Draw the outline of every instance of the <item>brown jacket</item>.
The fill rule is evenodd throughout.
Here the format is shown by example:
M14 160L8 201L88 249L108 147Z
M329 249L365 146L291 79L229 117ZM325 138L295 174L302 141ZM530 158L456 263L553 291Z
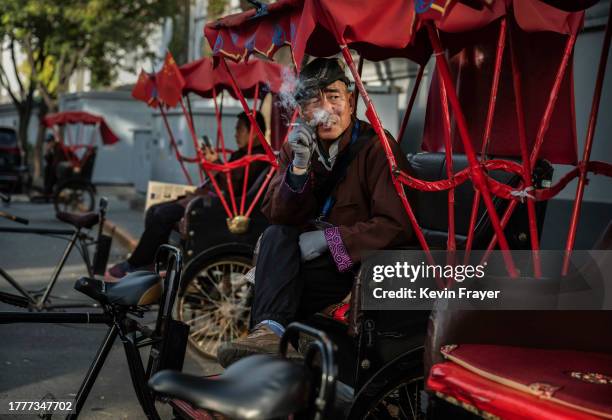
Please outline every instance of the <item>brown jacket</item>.
M326 220L336 228L325 229L325 235L339 270L344 271L361 259L362 251L390 248L406 243L413 237L407 216L392 183L391 175L383 148L370 125L360 120L360 135L367 130L371 136L352 161L346 171L346 175L335 188L335 204ZM286 179L288 167L292 161L292 150L287 142L280 150L280 167L271 182L262 205L262 210L271 223L303 226L319 215L325 198L317 198L317 191L329 173L314 154L308 178L300 192L291 188ZM393 152L400 168L407 169L407 162L398 144L388 135ZM344 152L351 141L353 122L341 137L339 148L339 155Z

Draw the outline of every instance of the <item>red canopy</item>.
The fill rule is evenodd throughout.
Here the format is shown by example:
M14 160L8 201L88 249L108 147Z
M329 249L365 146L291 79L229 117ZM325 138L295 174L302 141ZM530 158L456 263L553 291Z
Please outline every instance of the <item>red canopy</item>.
M412 41L415 18L414 7L410 7L412 2L398 1L375 2L364 0L281 0L268 6L266 15L254 18L255 10L229 16L207 24L205 28L205 34L215 54L221 54L235 61L241 61L255 52L271 58L280 47L290 44L298 67L305 53L315 56L329 56L338 53L340 40L333 35L334 25L349 44L367 59L378 60L391 56L406 56L410 52L401 50ZM428 46L424 54L421 52L409 57L419 61L425 59L429 54Z
M223 66L214 67L213 58L203 58L181 66L180 70L186 83L183 89L183 93L193 93L206 98L212 98L214 89L219 94L224 88L236 99L231 83L231 77ZM238 86L246 98L253 98L258 84L260 85L260 97L264 96L266 92L278 93L282 83L282 72L283 66L275 63L255 59L245 63L229 63L230 70L234 76Z
M267 7L267 13L257 17L254 10L222 18L206 25L205 34L216 55L223 55L235 61L247 59L254 52L270 57L282 46L291 45L296 63L299 67L304 54L315 56L330 56L339 52L339 44L345 43L366 59L374 61L394 57L406 57L420 63L426 62L430 54L429 43L420 29L423 18L435 19L440 31L462 32L481 28L511 11L524 31L553 31L563 33L575 31L582 24L583 12L575 13L564 12L539 0L493 0L491 6L484 6L479 10L451 0L446 1L392 0L377 2L366 0L281 0Z
M113 144L119 141L118 137L109 127L103 117L82 111L69 111L67 112L61 112L47 115L43 120L43 124L48 128L55 126L61 126L71 124L75 124L94 125L99 124L101 137L104 144L109 145Z
M479 49L486 60L486 66L479 62L474 65L471 73L466 75L470 61L463 63L463 79L460 97L464 103L474 144L479 146L483 127L495 49L496 32L489 30L502 17L507 15L521 28L518 48L525 51L521 65L524 74L532 75L524 83L525 97L529 99L527 106L528 137L531 143L554 79L554 71L561 59L563 48L564 35L578 32L583 22L584 12L569 12L559 9L558 0L493 0L490 5L484 4L478 9L455 0L447 1L388 0L383 3L364 0L282 0L267 7L267 14L257 17L254 10L226 17L205 26L205 33L216 54L235 60L245 59L254 52L270 57L283 45L291 45L296 63L300 65L303 55L330 56L339 52L339 44L345 43L366 59L375 60L397 57L406 57L422 64L426 63L430 54L430 45L425 33L420 30L422 19L433 19L451 55L466 48ZM553 118L552 129L548 131L540 156L562 164L576 162L576 137L571 68L566 74ZM492 142L488 152L502 156L519 156L519 142L508 140L516 136L516 121L512 89L507 74L509 58L505 57L506 68L494 121ZM436 74L429 101L424 142L424 150L443 150L441 130L437 78ZM455 132L455 150L460 153L464 148ZM537 44L539 53L533 53L535 46L529 50L530 41ZM468 106L476 102L475 95L482 101L482 106ZM588 7L593 1L582 1L579 6ZM530 34L535 32L551 32L555 34Z

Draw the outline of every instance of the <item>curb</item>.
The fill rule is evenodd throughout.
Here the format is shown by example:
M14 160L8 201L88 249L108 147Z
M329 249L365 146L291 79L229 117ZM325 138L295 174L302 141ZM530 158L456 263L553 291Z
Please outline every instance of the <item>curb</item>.
M115 239L124 247L131 253L137 246L138 240L131 235L127 230L118 225L114 222L107 219L104 224L104 232L111 236Z

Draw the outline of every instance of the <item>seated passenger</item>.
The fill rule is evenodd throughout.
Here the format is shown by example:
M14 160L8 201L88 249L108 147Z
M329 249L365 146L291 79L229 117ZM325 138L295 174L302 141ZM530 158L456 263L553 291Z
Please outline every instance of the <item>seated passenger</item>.
M183 217L187 204L196 197L214 193L214 189L209 182L205 182L192 193L175 200L158 204L149 208L145 216L145 229L135 249L127 260L120 262L109 269L107 273L107 280L122 278L128 273L140 269L152 269L155 254L159 246L167 242L170 234L175 225ZM250 129L249 119L243 111L237 116L235 138L239 150L231 154L229 162L237 160L247 155ZM250 166L247 189L251 187L263 171L268 167L268 163L260 161L254 161ZM242 191L244 179L244 169L231 170L232 188L237 195ZM222 163L217 152L209 148L205 148L204 158L210 162ZM264 154L265 151L256 135L253 140L252 154ZM262 114L257 111L256 120L258 125L262 132L266 131L265 121ZM224 191L226 190L226 178L217 174L215 178L220 188Z
M350 83L338 59L317 58L304 67L300 75L296 94L302 118L290 133L288 142L281 149L279 170L271 182L262 205L262 211L272 224L262 235L255 275L254 298L251 313L251 331L248 336L219 346L218 360L224 367L251 353L277 353L280 337L291 321L302 320L334 303L340 302L351 290L355 273L363 251L391 248L408 242L412 234L402 203L394 188L384 149L370 124L353 118L354 96L349 90ZM391 147L401 169L407 168L407 162L396 142L388 135Z

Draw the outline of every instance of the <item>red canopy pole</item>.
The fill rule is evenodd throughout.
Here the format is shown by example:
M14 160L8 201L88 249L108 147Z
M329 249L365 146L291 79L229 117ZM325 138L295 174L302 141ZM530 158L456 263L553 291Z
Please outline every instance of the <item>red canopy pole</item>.
M521 77L516 54L516 49L512 40L512 33L510 29L509 45L515 101L519 141L522 164L523 187L528 191L533 190L532 179L532 173L527 143L521 83ZM528 218L532 251L534 266L534 275L537 279L541 277L541 267L539 255L539 242L536 217L534 199L527 197Z
M516 277L517 273L511 256L508 251L509 247L506 239L492 200L491 194L488 187L486 178L475 154L460 103L457 97L446 59L436 30L431 21L425 22L436 59L436 66L438 73L446 87L451 106L453 110L460 136L462 140L467 158L469 162L470 175L476 188L480 189L491 221L498 238L500 247L508 272L511 277Z
M429 247L427 243L409 202L408 201L402 184L398 180L396 174L398 170L396 161L381 123L370 97L365 89L346 43L342 40L340 47L344 58L352 74L358 89L363 100L366 105L366 116L371 123L384 149L391 173L394 187L399 196L413 228L414 232L430 263L433 263L433 259L430 253Z
M69 158L75 168L77 167L80 168L81 166L81 162L76 153L77 145L72 136L70 128L73 126L66 124L64 127L64 131L67 132L68 146L67 150L70 151Z
M398 136L398 142L402 142L407 126L408 121L412 111L416 98L420 85L424 72L425 66L421 65L419 69L409 101L401 124Z
M228 192L232 206L233 211L232 215L235 216L238 214L237 211L237 207L236 200L231 177L231 170L226 172L225 171L226 185L227 183Z
M245 215L246 217L250 216L257 202L258 202L266 188L272 177L277 168L278 167L272 166L269 169L268 173L265 178L257 193L249 207Z
M184 174L189 184L190 185L194 185L190 175L185 166L179 151L171 128L167 119L167 116L163 108L163 104L160 104L159 109L165 126L169 136L172 148L174 149L176 158L179 163Z
M539 152L549 127L551 117L554 111L559 94L561 86L571 55L576 39L576 34L572 33L568 38L562 58L554 81L546 108L542 117L531 155L531 166L535 166ZM518 204L517 200L511 201L503 215L501 221L502 226L505 227ZM497 242L497 237L495 234L487 247L487 252L483 255L483 260L487 258Z
M60 127L57 125L53 125L54 135L67 161L71 163L72 164L74 164L73 159L73 157L68 147L65 143L64 139L61 133L60 132Z
M76 154L76 144L73 140L72 134L70 128L72 127L67 124L65 125L64 126L64 132L67 132L67 136L68 144L67 150L69 150L70 154L69 153L69 158L72 164L75 168L78 167L80 168L80 162Z
M251 123L251 125L255 127L255 132L258 137L268 156L271 160L271 164L276 167L278 164L276 157L270 146L267 142L264 135L261 131L254 118L250 111L249 107L245 100L244 96L238 87L236 80L227 63L225 57L221 57L221 61L227 72L229 74L232 87Z
M219 140L221 143L223 157L223 161L227 163L227 154L224 140L224 136L222 130L222 117L217 101L217 95L216 88L217 87L213 86L213 100L215 111L215 116L217 124L217 132L216 147L218 150Z
M247 188L249 175L250 163L244 167L244 175L242 191L241 203L240 210L240 214L244 214L244 210ZM249 135L247 155L251 156L253 139L254 129L252 125L250 126ZM257 83L255 88L255 92L253 102L253 114L255 117L257 110L257 101L259 93L259 83Z
M190 116L184 104L183 97L182 99L182 95L180 99L180 104L184 115L187 121L188 126L189 130L194 146L195 151L199 161L201 162L203 158L203 154L199 147L195 130L193 123L193 121ZM200 166L199 171L200 181L203 183L204 177Z
M490 137L495 109L500 77L506 38L506 20L504 17L500 23L500 29L496 52L496 58L488 108L483 137L481 151L481 161L486 160L486 152L490 141ZM475 192L470 219L470 223L466 243L464 260L465 264L469 261L469 257L473 242L476 221L480 204L480 192L477 188Z
M442 82L439 86L441 102L443 111L444 134L446 162L446 171L448 180L452 182L454 177L453 170L452 142L451 139L451 126L449 108L446 85ZM448 227L447 250L452 253L456 250L455 231L455 218L454 205L455 201L454 197L455 187L448 188Z
M357 110L359 101L359 90L356 90L354 94L354 105L353 114L354 118L357 114ZM358 73L361 78L363 68L364 60L362 56L360 55L358 63Z
M582 159L579 165L580 173L572 213L565 251L562 275L566 275L569 268L569 261L575 242L576 233L579 220L581 205L583 198L587 172L587 168L590 158L600 103L601 96L611 39L612 13L612 1L611 3L602 48L590 114Z

